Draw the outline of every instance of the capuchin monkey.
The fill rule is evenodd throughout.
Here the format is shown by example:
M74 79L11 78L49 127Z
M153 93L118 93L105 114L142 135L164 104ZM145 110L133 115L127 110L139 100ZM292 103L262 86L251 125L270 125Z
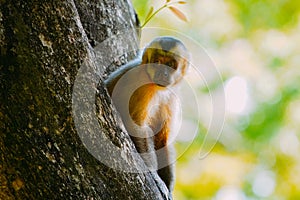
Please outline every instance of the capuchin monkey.
M175 156L172 145L167 143L170 136L174 130L175 125L181 122L176 122L176 111L178 107L172 88L176 87L178 83L182 80L188 69L189 65L189 54L186 48L182 42L172 37L157 37L145 47L140 57L119 68L109 76L105 83L115 105L130 136L133 141L138 152L140 153L148 168L156 170L159 176L165 183L171 195L173 190L175 178L174 173L174 164L170 163L170 158Z

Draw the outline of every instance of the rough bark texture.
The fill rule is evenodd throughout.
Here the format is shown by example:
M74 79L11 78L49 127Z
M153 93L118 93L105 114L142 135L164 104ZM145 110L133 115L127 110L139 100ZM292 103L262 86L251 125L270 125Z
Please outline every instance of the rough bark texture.
M136 35L129 35L132 43L110 40L107 44L106 51L101 53L102 57L96 58L93 48L102 44L106 39L123 30L135 30L137 21L134 11L128 0L74 0L55 1L43 2L38 0L20 1L0 0L0 43L1 49L0 74L0 199L153 199L165 199L164 186L154 173L127 173L116 170L102 163L89 153L77 133L72 112L72 95L76 75L84 63L94 70L92 76L99 76L99 82L94 84L93 88L97 86L96 102L98 110L98 124L101 128L101 133L96 133L91 130L81 130L87 133L86 137L90 137L93 145L99 134L103 134L124 153L122 159L128 166L145 167L140 158L131 154L134 147L126 132L122 131L122 125L116 115L109 96L104 88L101 80L117 67L131 59L135 56L135 52L127 50L138 47L138 40ZM104 58L113 58L110 65L101 63ZM92 120L93 115L86 115L86 121ZM106 152L107 159L111 159L109 155L115 152ZM118 164L119 160L112 160L112 164ZM90 103L82 106L89 109ZM78 90L78 97L82 92Z

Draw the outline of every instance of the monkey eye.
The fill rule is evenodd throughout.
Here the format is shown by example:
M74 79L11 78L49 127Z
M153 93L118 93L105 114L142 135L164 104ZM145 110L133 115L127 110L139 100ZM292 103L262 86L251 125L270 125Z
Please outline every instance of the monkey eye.
M172 60L172 61L167 62L169 63L165 63L170 67L176 70L177 69L177 65L176 61Z
M153 63L158 64L160 64L160 60L157 58L156 57L153 61Z

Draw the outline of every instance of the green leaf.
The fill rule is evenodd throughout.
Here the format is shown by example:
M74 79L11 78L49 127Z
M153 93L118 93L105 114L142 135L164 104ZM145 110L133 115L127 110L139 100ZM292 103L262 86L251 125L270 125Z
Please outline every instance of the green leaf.
M150 18L152 14L154 9L153 6L151 6L146 16L145 20L146 22L148 18L149 19Z

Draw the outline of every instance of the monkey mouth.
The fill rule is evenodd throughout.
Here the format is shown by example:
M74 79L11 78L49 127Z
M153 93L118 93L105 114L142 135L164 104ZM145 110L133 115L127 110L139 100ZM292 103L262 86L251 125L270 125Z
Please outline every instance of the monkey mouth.
M168 85L166 84L155 84L161 87L166 87Z
M155 84L161 87L167 87L170 83L168 81L164 81L160 80L161 81L155 81Z

